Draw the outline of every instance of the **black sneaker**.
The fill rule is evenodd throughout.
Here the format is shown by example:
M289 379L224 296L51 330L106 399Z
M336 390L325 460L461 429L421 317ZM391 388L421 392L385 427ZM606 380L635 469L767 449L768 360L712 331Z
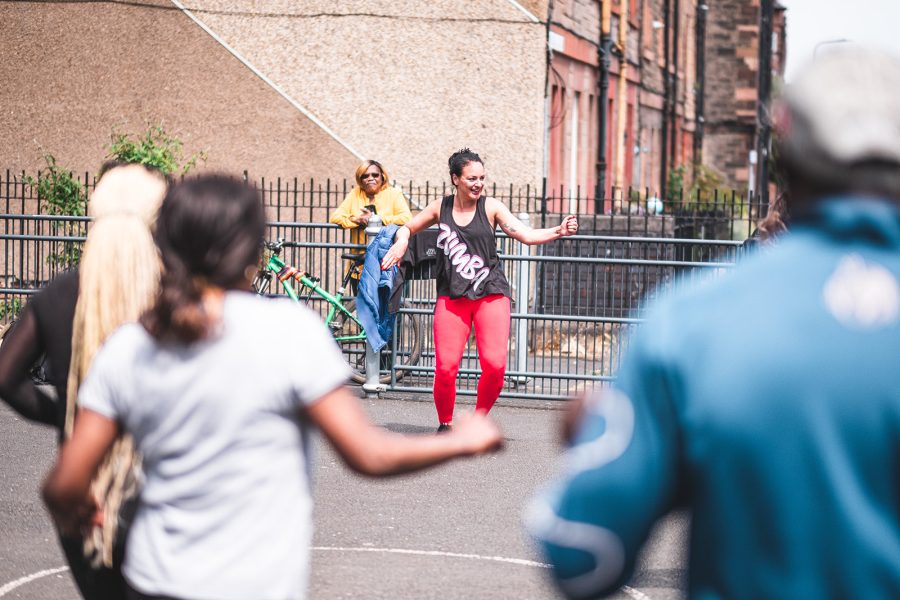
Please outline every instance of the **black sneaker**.
M441 423L438 428L436 433L440 434L441 433L448 432L452 430L452 425L448 423Z

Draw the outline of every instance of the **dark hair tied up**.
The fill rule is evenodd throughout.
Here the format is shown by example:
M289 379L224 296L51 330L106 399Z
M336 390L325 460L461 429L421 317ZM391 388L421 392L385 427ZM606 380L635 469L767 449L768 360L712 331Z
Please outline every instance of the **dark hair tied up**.
M214 324L211 317L203 308L202 295L205 288L211 286L234 290L244 282L248 268L257 264L265 228L264 210L257 191L241 180L227 175L213 174L187 179L171 188L160 209L155 237L164 266L158 297L154 305L142 318L142 324L157 340L190 343L208 336Z
M471 162L476 162L484 164L479 155L468 148L463 148L452 154L448 160L448 164L451 180L453 175L460 176L464 167Z

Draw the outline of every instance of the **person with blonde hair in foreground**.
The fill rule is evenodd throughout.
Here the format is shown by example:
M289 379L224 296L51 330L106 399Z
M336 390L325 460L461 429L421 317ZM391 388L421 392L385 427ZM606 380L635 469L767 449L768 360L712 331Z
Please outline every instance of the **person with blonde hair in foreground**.
M58 276L30 300L0 349L0 397L26 418L58 427L62 438L70 435L77 416L76 395L95 354L110 333L124 322L136 319L150 303L159 284L160 260L150 231L167 186L165 175L142 166L107 163L101 170L101 175L87 208L92 219L78 268ZM127 530L127 515L136 492L136 458L127 439L121 439L109 457L93 486L105 510L96 517L99 524L84 535L82 531L61 531L60 541L79 591L86 599L113 600L124 597L125 591L120 569ZM56 395L35 385L29 375L30 367L44 354L48 361L48 378Z

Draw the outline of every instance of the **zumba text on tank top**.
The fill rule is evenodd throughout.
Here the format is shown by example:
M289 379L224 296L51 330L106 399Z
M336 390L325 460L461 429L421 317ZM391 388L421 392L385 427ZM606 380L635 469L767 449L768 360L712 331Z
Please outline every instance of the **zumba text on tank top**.
M462 228L456 224L452 214L454 197L450 195L443 199L440 214L438 235L436 245L440 252L438 261L437 288L438 296L448 296L452 298L466 297L473 300L494 294L510 295L509 286L497 253L495 232L486 214L484 197L479 198L472 221Z

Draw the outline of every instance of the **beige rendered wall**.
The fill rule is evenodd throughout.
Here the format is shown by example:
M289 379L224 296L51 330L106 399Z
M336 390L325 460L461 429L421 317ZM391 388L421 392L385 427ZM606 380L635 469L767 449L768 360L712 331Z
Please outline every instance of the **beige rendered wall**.
M321 120L360 154L383 161L393 176L400 181L439 182L446 179L446 158L457 148L468 145L480 153L486 162L489 178L500 184L537 184L542 176L544 88L546 52L546 26L531 19L508 0L430 0L363 0L352 2L271 0L265 4L223 0L191 0L194 15ZM531 9L546 3L530 2Z
M126 131L140 131L148 121L159 122L183 139L187 151L209 150L208 169L247 170L254 176L343 177L354 170L357 159L288 103L168 1L154 0L140 3L0 2L0 169L31 170L41 167L41 148L54 154L61 164L76 171L95 170L103 159L112 126L119 125Z

